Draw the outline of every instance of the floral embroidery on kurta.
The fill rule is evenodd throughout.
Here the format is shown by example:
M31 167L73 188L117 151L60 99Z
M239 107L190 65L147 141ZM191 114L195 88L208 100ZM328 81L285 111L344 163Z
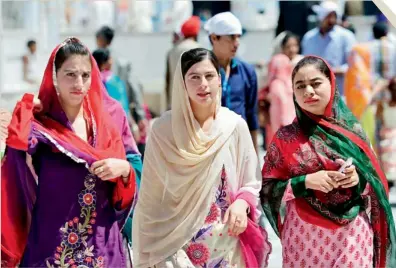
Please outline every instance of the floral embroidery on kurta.
M205 220L205 224L197 233L186 246L185 249L187 256L192 264L197 267L211 268L232 267L232 263L237 266L243 263L239 248L235 248L235 253L227 253L227 249L221 245L224 243L228 244L230 238L225 228L227 228L222 222L224 215L230 204L230 199L228 191L227 175L224 167L221 173L221 179L215 195L215 199L210 208L210 210ZM212 248L215 244L219 248Z
M65 223L64 227L59 228L62 235L62 243L56 248L56 252L54 255L53 265L52 266L48 260L47 262L47 267L69 267L74 268L81 267L97 268L104 267L104 259L102 256L96 257L94 247L93 245L89 247L87 243L88 236L93 234L93 226L96 222L96 191L94 190L96 181L96 177L90 174L85 177L84 184L85 187L78 196L78 202L81 207L80 217L75 217L71 220Z
M209 260L210 254L210 252L208 248L205 244L201 243L191 243L188 247L186 251L187 251L187 254L191 261L194 265L205 265L205 263Z
M246 267L240 246L238 237L230 236L228 229L229 227L227 223L223 223L225 213L231 203L230 194L227 181L227 175L224 167L223 167L220 180L216 190L213 202L210 207L203 226L191 239L187 244L176 253L155 266L158 267L185 267L208 268L215 268Z

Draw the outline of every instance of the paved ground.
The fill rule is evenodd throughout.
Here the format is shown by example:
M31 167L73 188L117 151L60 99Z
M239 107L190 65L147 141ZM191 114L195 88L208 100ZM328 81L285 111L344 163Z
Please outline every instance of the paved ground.
M281 268L282 266L282 248L280 242L280 241L276 235L273 231L272 228L268 222L266 229L268 233L270 241L272 245L272 254L270 255L269 264L268 268ZM396 188L393 188L390 195L390 200L392 204L395 204L392 209L394 218L396 222ZM263 150L259 153L260 161L261 159L261 164L263 164L263 160L265 153Z

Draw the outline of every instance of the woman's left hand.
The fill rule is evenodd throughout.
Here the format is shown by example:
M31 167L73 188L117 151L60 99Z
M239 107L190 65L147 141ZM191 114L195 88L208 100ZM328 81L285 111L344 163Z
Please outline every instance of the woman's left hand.
M125 160L112 158L107 158L109 159L100 160L93 163L90 168L90 172L95 175L99 177L100 179L104 181L120 177L126 177L130 174L131 168L129 162Z
M343 178L336 178L338 184L340 188L350 188L356 186L359 182L359 176L354 165L351 165L344 170L345 177ZM339 159L336 161L342 165L344 161Z
M247 227L247 210L249 206L247 202L245 200L241 199L236 199L232 204L227 210L224 217L223 223L229 223L229 235L233 236L237 236L245 231Z

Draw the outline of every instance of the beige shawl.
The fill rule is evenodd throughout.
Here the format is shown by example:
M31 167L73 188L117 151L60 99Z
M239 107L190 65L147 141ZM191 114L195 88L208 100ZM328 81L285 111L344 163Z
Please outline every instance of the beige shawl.
M251 146L242 145L255 155L247 126L241 117L226 108L220 107L221 89L217 97L216 117L209 135L203 132L193 115L182 75L179 61L175 74L173 87L172 110L167 112L154 123L147 145L143 170L142 181L137 204L134 214L132 235L133 239L134 267L151 267L171 256L186 244L203 225L210 206L213 201L217 183L219 183L220 175L223 165L240 170L230 156L230 147L236 156L240 153L234 144L234 134L241 124L248 136L247 141ZM257 197L261 185L257 180L258 161L256 155L256 161L251 162L254 168L248 168L252 173L254 192ZM234 189L239 190L244 183L238 183L238 172L230 172L234 174Z

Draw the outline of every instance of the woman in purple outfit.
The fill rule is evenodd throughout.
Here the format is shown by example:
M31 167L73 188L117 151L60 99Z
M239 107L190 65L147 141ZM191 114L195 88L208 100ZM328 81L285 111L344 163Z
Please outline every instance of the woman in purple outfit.
M135 173L126 158L127 153L133 153L134 146L126 146L124 136L111 113L116 109L103 88L98 68L88 50L76 39L70 38L56 48L51 55L42 82L38 99L27 93L16 107L9 127L6 153L2 163L2 219L2 266L41 267L127 267L120 231L131 208L135 192ZM38 176L38 186L25 160L28 153L32 158L32 168Z

